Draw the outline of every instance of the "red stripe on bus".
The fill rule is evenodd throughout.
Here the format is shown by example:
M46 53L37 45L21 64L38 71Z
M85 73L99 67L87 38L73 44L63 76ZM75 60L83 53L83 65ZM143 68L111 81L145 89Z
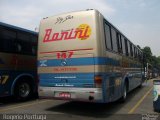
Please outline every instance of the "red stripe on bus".
M73 50L61 51L56 51L44 52L40 52L40 54L47 54L51 53L62 52L75 51L88 50L93 50L93 48L88 48L86 49L77 49Z

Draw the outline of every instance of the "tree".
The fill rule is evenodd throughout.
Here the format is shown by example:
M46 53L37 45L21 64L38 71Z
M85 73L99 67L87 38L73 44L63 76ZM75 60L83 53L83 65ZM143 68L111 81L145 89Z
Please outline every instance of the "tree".
M160 69L160 56L158 56L157 59L157 64L159 67Z
M152 63L152 53L150 47L147 46L142 49L142 50L145 56L145 61L148 63Z
M158 64L158 60L156 56L152 56L152 61L151 63L155 68Z
M150 64L154 67L152 68L156 68L160 73L160 56L157 57L152 55L152 52L150 47L149 46L145 46L145 47L141 49L141 48L138 44L137 47L143 51L144 57L144 64L146 67L148 62Z

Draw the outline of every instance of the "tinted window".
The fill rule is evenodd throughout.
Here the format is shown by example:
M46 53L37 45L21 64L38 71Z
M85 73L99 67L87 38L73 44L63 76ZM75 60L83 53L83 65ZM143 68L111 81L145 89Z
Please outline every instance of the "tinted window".
M133 46L131 42L130 45L130 55L133 56Z
M118 52L121 53L122 53L122 45L121 36L117 31L117 42Z
M0 51L4 50L3 49L2 38L2 36L3 28L0 26Z
M32 53L31 43L29 34L21 33L23 32L18 32L17 40L18 50L19 53L30 54Z
M136 59L137 55L137 49L138 48L134 47L134 56Z
M132 49L133 55L132 55L134 58L135 54L135 49L133 48L135 48L133 44L132 43Z
M126 53L127 57L129 55L128 48L128 43L127 39L125 39L125 43Z
M32 51L32 55L36 55L37 53L37 38L38 40L37 36L31 36L31 45Z
M111 28L112 37L112 41L113 49L116 53L117 51L118 53L117 42L116 32L114 28Z
M143 58L142 53L139 49L138 52L138 57L139 61L142 61Z
M15 47L16 33L17 32L15 32L11 29L7 29L1 28L0 33L1 31L0 35L1 33L0 49L0 51L9 52L14 53L16 48Z
M105 35L106 45L107 49L112 49L112 46L111 38L110 34L111 36L110 30L110 26L105 23Z
M131 51L129 50L131 50L130 46L130 42L128 41L127 40L128 48L128 56L131 56Z
M125 40L123 36L121 36L122 44L122 50L124 55L126 55L126 49L125 44Z

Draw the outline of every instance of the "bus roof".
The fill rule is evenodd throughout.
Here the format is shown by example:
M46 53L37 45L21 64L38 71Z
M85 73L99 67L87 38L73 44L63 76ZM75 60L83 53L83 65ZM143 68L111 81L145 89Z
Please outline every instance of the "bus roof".
M47 16L42 19L43 21L43 19L47 19L52 17L61 16L62 15L75 13L80 12L91 11L95 11L100 12L96 9L88 9L84 10L78 10L74 11L66 12L63 13L50 16Z
M39 33L29 30L19 27L12 25L6 23L0 22L0 26L2 26L14 29L22 31L33 34L37 35Z

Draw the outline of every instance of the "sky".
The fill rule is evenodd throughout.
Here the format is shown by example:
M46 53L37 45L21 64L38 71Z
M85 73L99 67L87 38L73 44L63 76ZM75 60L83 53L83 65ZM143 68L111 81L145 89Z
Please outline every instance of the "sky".
M144 46L148 46L151 48L152 54L156 56L160 56L160 1L158 0L0 0L0 22L2 22L10 24L31 30L35 31L35 28L39 28L40 20L48 16L52 16L57 15L63 13L74 11L90 9L96 9L101 12L106 19L110 22L117 28L129 39L136 45L138 45L142 48L146 47Z

